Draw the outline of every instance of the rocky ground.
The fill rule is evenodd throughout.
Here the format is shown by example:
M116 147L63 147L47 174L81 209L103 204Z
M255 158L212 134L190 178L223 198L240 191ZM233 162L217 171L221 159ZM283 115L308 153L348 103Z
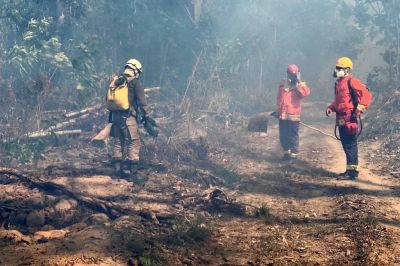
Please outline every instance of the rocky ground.
M338 181L334 176L344 170L344 156L338 141L304 127L301 130L301 156L296 162L283 162L277 136L277 124L271 120L267 136L247 132L241 121L227 127L222 123L217 131L207 119L199 119L189 127L199 141L184 144L169 136L157 141L148 141L142 152L143 157L148 159L139 171L136 180L117 177L108 164L107 149L89 145L90 134L68 140L66 144L46 150L43 158L35 164L13 165L17 172L0 174L0 207L2 228L0 232L0 265L125 265L133 254L140 255L143 265L400 265L399 220L400 205L397 198L400 194L399 181L386 168L377 155L381 146L380 139L368 139L359 144L362 168L360 178L355 181ZM323 119L322 105L306 105L304 121L330 133L334 120Z

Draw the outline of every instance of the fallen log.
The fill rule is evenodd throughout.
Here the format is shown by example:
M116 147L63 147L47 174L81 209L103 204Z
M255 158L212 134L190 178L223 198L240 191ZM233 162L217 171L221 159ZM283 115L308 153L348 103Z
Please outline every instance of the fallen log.
M149 88L145 88L144 91L145 93L158 92L160 91L160 87L151 87Z
M57 136L72 135L78 135L82 133L82 130L78 129L74 129L76 130L72 130L52 131L51 130L45 131L37 131L25 134L22 136L15 138L4 139L0 142L3 144L5 144L21 140L25 139L29 139L40 138L49 136L53 134Z
M67 110L45 110L40 112L41 115L49 116L60 115L64 116L67 112Z
M78 122L77 117L76 119L72 119L62 122L58 123L53 126L52 126L45 130L46 131L52 130L59 129L72 125L76 124ZM81 119L86 118L90 115L87 114L85 114L78 118ZM42 129L41 131L43 131Z
M31 138L39 138L49 136L53 134L57 136L70 135L78 135L82 133L82 130L78 129L74 129L76 130L68 130L58 131L54 131L48 130L50 131L36 132L31 133L26 137Z
M111 202L90 196L80 194L72 191L63 185L59 184L49 181L47 181L42 178L32 175L29 176L17 170L9 168L0 167L0 175L15 176L21 181L27 184L40 190L48 192L49 194L53 194L58 195L62 194L72 199L76 200L79 204L97 212L105 213L110 219L114 219L121 216L126 215L137 215L143 218L147 219L151 219L156 223L161 220L174 219L175 215L174 214L168 215L159 214L154 212L150 210L137 210L127 209L117 205ZM156 219L153 219L155 215Z
M16 177L23 182L28 184L28 185L50 193L56 194L56 192L61 193L77 201L82 205L87 207L93 210L98 211L104 213L112 219L113 219L121 215L125 215L130 213L131 211L116 205L110 202L89 196L84 195L73 192L63 185L48 181L36 176L28 176L14 169L0 167L0 175L11 175Z
M0 142L3 143L3 144L13 142L18 140L22 140L28 138L36 138L45 137L54 134L58 136L67 135L74 135L81 134L83 130L70 130L54 131L56 130L64 128L75 124L78 123L79 119L87 118L90 114L85 114L81 116L81 117L68 120L68 121L61 122L49 127L49 128L31 132L26 133L21 136L12 138L4 139Z
M66 118L70 118L76 116L88 113L92 111L97 110L103 107L103 105L101 104L96 104L96 105L82 109L82 110L71 112L64 115Z

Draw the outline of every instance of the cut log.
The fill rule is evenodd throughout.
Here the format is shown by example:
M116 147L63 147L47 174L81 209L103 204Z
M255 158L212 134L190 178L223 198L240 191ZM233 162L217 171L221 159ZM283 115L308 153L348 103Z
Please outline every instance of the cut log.
M36 132L31 133L26 137L31 138L39 138L49 136L53 134L57 135L55 136L72 135L78 135L82 133L82 130L78 129L76 129L74 130L54 131L50 131Z
M144 91L145 93L158 92L160 91L160 87L151 87L149 88L145 88Z
M68 113L64 115L67 118L69 118L84 114L100 109L104 107L102 104L97 104L91 107L88 107L81 110Z
M52 130L59 129L72 125L76 124L79 121L76 119L71 119L69 120L55 124L55 125L48 128L47 131ZM80 115L79 119L87 118L89 115L87 114L85 114L81 116Z
M40 130L38 131L28 133L26 134L29 138L32 135L40 134L44 132L51 132L55 130L61 129L69 126L77 124L79 121L80 120L89 117L89 114L83 114L83 115L77 118L75 118L62 122L61 122L49 127L50 128Z
M41 115L49 116L60 115L60 116L62 115L64 116L67 112L67 110L43 110L45 111L41 111Z

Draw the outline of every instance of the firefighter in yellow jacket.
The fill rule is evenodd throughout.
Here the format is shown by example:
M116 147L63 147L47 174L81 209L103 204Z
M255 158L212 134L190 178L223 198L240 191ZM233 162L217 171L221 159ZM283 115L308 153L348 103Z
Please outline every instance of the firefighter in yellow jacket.
M140 111L142 116L147 116L147 103L144 92L144 88L140 85L139 77L142 72L142 64L136 59L129 59L125 65L124 72L119 76L114 77L110 85L107 95L107 106L110 111L110 122L112 123L111 134L114 138L113 157L112 161L116 170L122 175L126 174L131 175L136 173L139 160L140 141L138 131L138 123L137 118ZM123 165L127 166L128 173L125 172Z

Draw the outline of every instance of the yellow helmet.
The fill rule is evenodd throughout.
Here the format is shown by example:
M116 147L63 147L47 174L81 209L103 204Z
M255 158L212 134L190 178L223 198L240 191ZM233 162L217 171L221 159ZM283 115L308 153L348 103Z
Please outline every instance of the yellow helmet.
M142 64L136 59L130 59L126 62L125 67L134 68L135 68L140 72L142 72Z
M353 67L353 63L351 59L347 57L342 57L338 59L336 63L336 67L344 68L348 68L352 69Z

